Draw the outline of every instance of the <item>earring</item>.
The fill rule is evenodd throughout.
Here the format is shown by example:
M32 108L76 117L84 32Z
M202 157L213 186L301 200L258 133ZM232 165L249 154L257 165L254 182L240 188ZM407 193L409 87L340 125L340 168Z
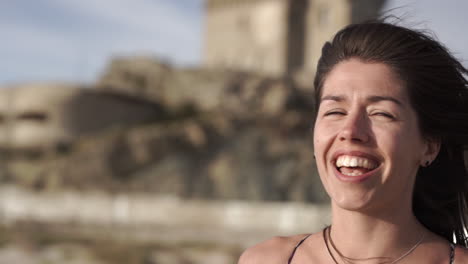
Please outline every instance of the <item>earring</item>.
M429 160L425 162L424 167L428 167L430 165L430 161Z

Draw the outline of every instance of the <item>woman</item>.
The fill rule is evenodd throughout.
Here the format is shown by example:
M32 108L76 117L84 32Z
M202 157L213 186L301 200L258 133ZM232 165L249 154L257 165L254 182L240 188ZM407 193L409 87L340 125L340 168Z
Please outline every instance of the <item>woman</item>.
M468 263L467 236L465 232L467 208L468 177L463 158L463 148L468 145L468 83L464 76L468 72L440 43L423 33L383 22L377 21L351 25L338 32L331 42L324 45L314 81L317 110L314 131L314 148L317 166L323 184L331 199L332 221L330 226L315 234L273 238L246 250L239 260L240 264L266 263L271 264L300 263L304 264L323 263L423 263L427 264Z

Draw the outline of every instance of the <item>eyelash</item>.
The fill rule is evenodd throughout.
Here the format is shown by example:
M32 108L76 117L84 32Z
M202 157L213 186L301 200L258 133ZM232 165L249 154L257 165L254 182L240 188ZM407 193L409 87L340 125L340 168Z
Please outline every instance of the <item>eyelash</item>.
M337 114L342 115L346 115L346 113L339 111L331 111L324 114L324 116L327 116Z
M394 116L388 113L384 112L376 112L378 113L374 113L373 115L377 115L387 117L392 119L396 118Z
M375 113L370 114L373 115L381 116L392 119L394 119L396 118L392 115L388 113L384 112L377 112ZM325 113L324 116L337 115L335 114L341 115L345 115L347 114L343 111L330 111Z

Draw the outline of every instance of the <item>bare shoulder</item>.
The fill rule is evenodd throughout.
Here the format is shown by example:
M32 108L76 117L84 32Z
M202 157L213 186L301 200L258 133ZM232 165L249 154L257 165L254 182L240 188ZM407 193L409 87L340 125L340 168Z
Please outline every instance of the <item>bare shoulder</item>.
M454 264L459 264L468 263L468 248L463 247L461 246L457 246L455 250L455 259Z
M251 247L245 250L242 254L237 264L287 264L288 259L295 247L306 235L296 235L294 236L282 237L278 236L265 241Z

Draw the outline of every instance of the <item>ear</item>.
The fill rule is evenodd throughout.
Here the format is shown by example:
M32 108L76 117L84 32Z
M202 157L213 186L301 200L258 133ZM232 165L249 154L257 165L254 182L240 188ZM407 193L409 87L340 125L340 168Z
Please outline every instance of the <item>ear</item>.
M436 158L440 150L441 145L441 141L438 139L433 138L429 138L425 140L426 146L422 154L422 159L420 163L421 167L426 167L430 165Z

